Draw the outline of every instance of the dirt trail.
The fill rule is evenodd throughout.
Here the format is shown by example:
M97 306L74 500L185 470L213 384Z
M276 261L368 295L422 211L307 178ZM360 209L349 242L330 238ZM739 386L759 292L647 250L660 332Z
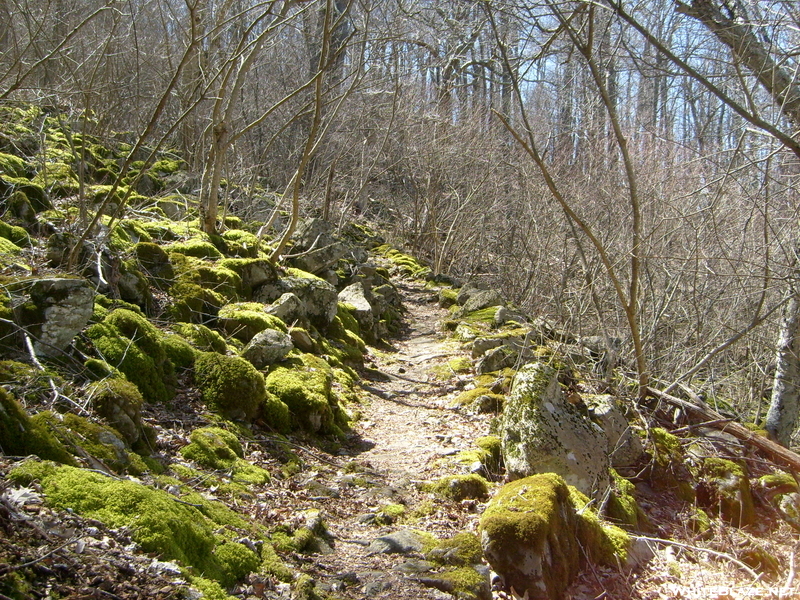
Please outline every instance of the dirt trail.
M428 532L441 539L465 530L475 530L478 514L476 501L451 502L433 498L419 489L419 482L434 480L444 475L467 472L454 458L458 451L469 448L476 438L489 432L486 416L469 415L452 407L452 399L460 384L458 376L447 369L447 361L463 352L457 345L444 339L437 330L437 322L447 315L433 300L432 293L411 285L404 285L402 291L406 310L404 331L391 347L373 352L363 385L369 396L362 408L362 418L355 424L353 441L345 450L345 468L336 473L320 473L317 481L338 490L337 498L316 499L335 542L335 552L316 558L311 569L319 585L332 588L347 598L416 599L450 599L452 595L424 586L419 580L431 574L422 567L421 553L375 554L369 551L368 544L381 536L408 529ZM381 507L388 504L405 506L405 514L392 523L381 520Z

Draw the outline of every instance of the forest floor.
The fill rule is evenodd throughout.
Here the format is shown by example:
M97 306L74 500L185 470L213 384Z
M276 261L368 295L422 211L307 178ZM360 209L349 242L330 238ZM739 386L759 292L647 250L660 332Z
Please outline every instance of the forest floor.
M243 514L269 527L294 521L307 523L318 513L329 533L315 552L283 555L288 567L309 574L321 594L344 598L378 598L387 600L446 599L453 596L436 588L436 568L418 551L375 553L374 540L404 530L421 531L443 539L464 531L474 532L486 502L478 500L448 501L421 490L420 484L447 475L468 473L456 454L473 447L476 439L488 434L492 415L476 413L454 405L453 398L470 383L472 375L450 371L448 361L467 352L439 333L438 322L447 317L433 293L414 282L399 283L406 310L403 330L389 345L369 350L362 376L363 398L351 434L341 446L326 451L301 438L292 438L292 448L302 459L302 465L294 474L276 476L249 499L219 497ZM715 521L709 531L698 535L687 526L689 507L672 495L653 491L644 481L637 481L637 496L650 521L649 538L668 538L679 545L651 541L654 557L638 570L628 571L588 565L565 594L565 599L616 598L800 598L791 568L755 580L733 559L752 547L776 558L781 565L793 564L797 534L766 513L752 529L736 529ZM110 530L100 523L46 507L35 489L13 489L0 479L0 577L9 576L26 561L39 570L49 589L36 590L30 597L37 598L47 593L73 598L177 598L180 575L170 564L139 554L125 530ZM198 399L186 396L172 414L152 412L148 421L159 430L159 448L164 455L181 461L177 453L193 428L206 424ZM288 584L253 576L235 592L240 598L295 598ZM246 444L246 458L278 475L283 465L258 441ZM0 457L0 473L5 473L15 460ZM494 591L494 598L509 598L504 592Z

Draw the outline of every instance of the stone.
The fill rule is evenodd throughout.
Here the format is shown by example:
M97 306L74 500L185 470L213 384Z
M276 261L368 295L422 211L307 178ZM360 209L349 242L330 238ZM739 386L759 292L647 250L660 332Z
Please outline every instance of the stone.
M315 353L317 349L315 341L305 329L295 327L290 329L289 334L295 347L305 353Z
M495 338L477 338L472 341L471 350L471 354L472 358L479 358L486 354L487 351L503 345L503 340Z
M86 327L93 313L95 292L87 280L74 278L43 278L45 279L25 280L7 287L11 295L15 321L32 336L33 346L36 353L42 356L53 357L59 356L69 345L77 334Z
M590 413L594 421L602 428L608 443L608 450L611 466L615 468L634 467L645 455L639 436L632 430L627 420L617 405L614 397L610 395L597 395L595 396L584 396L584 402L588 405Z
M467 282L459 291L456 298L456 303L462 306L473 296L482 291L488 291L488 285L482 282Z
M698 484L696 490L697 504L737 527L752 525L755 521L755 513L749 478L743 467L732 461L715 457L708 457L704 459L698 474Z
M506 400L500 423L502 452L509 477L513 479L541 473L556 473L587 496L601 499L609 484L608 443L602 429L581 412L580 408L567 400L562 392L558 379L558 370L539 362L523 366L516 374L510 396Z
M338 295L339 302L346 303L353 307L352 313L361 328L362 333L372 332L374 325L374 317L373 308L368 297L368 293L365 289L363 283L359 281L344 288Z
M313 274L319 274L334 265L348 253L348 247L340 242L334 242L322 247L315 247L313 250L307 251L298 256L293 257L289 261L293 266Z
M503 578L506 588L513 589L519 597L548 600L563 597L563 593L579 571L582 561L579 540L576 534L579 524L575 510L570 500L570 491L563 479L556 474L543 474L516 481L504 486L490 502L480 520L480 537L484 556L494 570Z
M501 306L495 314L494 319L496 325L500 326L510 323L526 324L528 319L526 315L520 311L515 310L504 306Z
M264 284L254 292L254 300L263 303L271 303L287 293L293 293L300 301L303 314L315 326L324 329L331 323L337 314L338 302L338 293L335 287L324 280L314 277L284 277L274 283Z
M267 329L256 334L242 351L241 356L250 362L257 369L262 369L285 358L294 347L292 340L289 334L277 330Z
M519 355L515 352L506 346L502 345L486 352L483 356L476 364L475 369L478 374L483 374L497 371L508 367L512 367L516 364Z
M286 293L281 296L265 309L267 313L279 318L285 323L290 326L296 323L303 323L306 319L302 303L298 297L292 293Z
M304 221L300 224L292 237L293 246L292 253L306 251L312 248L321 248L333 244L335 240L333 236L333 226L328 222L319 218L313 218Z
M424 539L418 534L409 530L401 530L391 534L377 538L371 542L367 549L368 554L389 554L394 553L403 554L407 554L411 552L421 552L424 547Z
M464 314L495 306L503 306L505 302L501 294L495 290L481 290L470 296L468 300L462 305L461 313Z

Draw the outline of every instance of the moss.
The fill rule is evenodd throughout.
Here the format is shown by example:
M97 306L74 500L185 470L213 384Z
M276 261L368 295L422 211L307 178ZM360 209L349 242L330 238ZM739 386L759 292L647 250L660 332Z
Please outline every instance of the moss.
M6 175L0 175L0 198L9 197L17 192L23 193L36 213L53 208L43 187L37 183L32 182L25 178L19 178Z
M634 484L619 475L614 469L610 469L610 473L613 486L607 502L606 510L608 517L620 523L634 527L638 527L641 520L646 522L646 517L643 512L639 507L634 494L635 488Z
M502 462L501 441L499 437L491 435L476 439L476 447L459 452L457 456L458 461L466 466L470 466L477 462L481 464L487 473L494 475L499 474L501 468Z
M762 476L758 480L758 485L768 493L770 497L776 499L786 494L792 493L796 493L800 490L797 482L791 474L783 472L776 472Z
M173 298L173 302L168 309L169 313L175 320L180 322L204 324L215 320L219 310L226 302L226 298L222 295L213 290L204 288L194 283L181 281L170 288L169 293Z
M488 497L488 483L484 478L476 474L469 474L467 475L461 475L445 476L434 482L423 485L423 490L436 494L438 496L458 502L469 498L482 499Z
M235 434L217 427L206 427L193 430L190 436L190 443L182 448L180 452L185 457L202 466L212 469L223 470L231 468L236 460L243 456L243 450Z
M86 333L93 342L98 353L105 361L125 374L127 378L137 386L147 401L154 402L164 402L173 398L175 382L174 366L169 360L161 342L161 333L141 315L126 309L115 309L103 321L88 328Z
M711 519L705 511L699 508L694 508L689 516L688 521L689 528L696 533L704 533L711 528Z
M3 237L0 237L0 255L15 256L21 253L21 248L9 240Z
M165 335L162 340L162 346L165 352L167 359L171 361L174 366L178 368L191 368L193 365L198 353L193 346L179 335Z
M63 444L52 433L48 428L41 423L30 418L23 408L4 388L0 386L0 447L5 455L12 456L22 456L35 455L46 460L51 460L66 464L75 464L74 459Z
M439 306L442 308L449 308L457 303L458 289L444 288L439 291Z
M135 245L133 249L139 264L144 272L152 279L156 286L162 289L167 289L172 283L175 276L175 272L167 254L162 247L157 244L150 242L144 242L140 241Z
M472 368L472 364L471 360L467 357L461 356L448 361L447 365L453 372L458 373L462 373L469 372Z
M589 556L596 563L614 567L627 561L630 538L625 531L614 525L604 523L591 506L590 499L573 487L569 485L570 500L579 517L578 524L578 538Z
M461 393L454 399L453 404L460 406L470 406L478 400L481 406L481 411L495 412L501 409L506 398L503 395L494 393L488 388L479 386L470 390L467 390Z
M184 242L175 242L166 247L167 252L181 254L197 258L206 258L217 259L222 258L222 254L213 244L208 241L197 239L192 239Z
M334 429L335 406L331 397L331 390L333 375L330 367L324 360L309 354L302 354L288 365L274 365L266 378L266 389L289 407L293 421L303 428L313 432L324 433L332 433Z
M261 405L265 401L266 396L263 376L247 361L239 357L231 357L214 353L201 353L195 361L195 378L204 400L210 408L230 418L252 420L256 416Z
M24 228L10 225L4 222L0 222L0 237L11 242L20 248L25 247L31 247L31 241L30 236Z
M684 457L680 439L661 428L652 428L649 433L653 444L653 454L655 459L661 466L665 466L674 461L683 461Z
M214 331L202 324L188 323L176 323L172 328L175 332L191 343L197 350L225 354L228 348L224 338L218 332Z
M496 313L500 307L496 306L493 306L468 313L460 319L469 324L477 324L479 323L491 325L493 326Z
M715 457L709 457L704 459L698 474L699 483L697 487L697 500L700 505L712 510L727 522L739 527L755 523L755 514L749 479L744 469L733 461Z
M467 600L477 599L485 596L484 588L487 588L487 578L472 567L466 566L453 569L445 570L437 574L436 578L446 583L449 590L452 590L453 596Z
M0 152L0 173L6 174L15 177L26 177L28 173L28 166L25 160L17 156Z
M219 318L220 326L224 328L227 333L246 343L250 341L256 334L267 329L273 329L286 333L288 329L281 319L266 312L264 304L250 302L228 304L219 310Z
M142 427L140 412L144 399L136 386L123 378L111 376L88 386L86 395L89 400L94 411L105 419L122 434L129 443L133 443L139 439Z
M393 265L395 270L404 276L409 277L422 279L430 272L429 268L422 265L412 256L405 254L386 244L381 246L376 247L374 251L390 261Z
M294 578L294 574L280 559L271 544L265 542L261 549L261 555L262 561L259 572L270 575L283 582L291 582Z
M56 509L70 509L85 517L96 519L113 528L127 527L144 552L157 554L168 560L177 560L225 586L230 585L244 578L247 569L256 570L262 561L244 546L219 539L213 532L220 525L200 509L187 503L176 502L175 497L165 491L154 489L133 481L113 479L92 472L67 466L56 466L52 463L27 463L11 471L11 475L16 481L29 483L35 479L39 480L47 503ZM206 501L208 505L219 504Z
M342 363L349 363L360 365L363 361L363 357L366 352L366 345L364 341L356 332L361 330L351 313L344 303L338 303L337 314L329 325L325 337L319 342L326 353L333 356Z
M238 229L232 229L223 233L222 237L226 244L227 254L233 256L243 258L255 258L259 256L260 242L257 236L249 232Z
M406 508L401 504L390 503L380 506L375 516L375 522L379 525L389 525L399 520L406 513Z
M181 284L193 284L212 291L220 295L228 301L237 301L240 297L242 290L242 279L236 272L224 267L198 258L176 254L171 254L171 262Z
M439 541L426 555L426 559L436 563L460 566L472 565L481 563L483 556L480 540L475 534L468 532L460 532L451 538Z
M204 600L237 600L235 596L231 596L222 588L218 582L201 577L190 577L189 580L192 586L201 593Z

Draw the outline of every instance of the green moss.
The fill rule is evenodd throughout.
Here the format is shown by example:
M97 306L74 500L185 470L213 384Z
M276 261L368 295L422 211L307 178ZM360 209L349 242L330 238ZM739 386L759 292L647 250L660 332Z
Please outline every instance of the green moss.
M239 357L231 357L214 353L201 353L195 361L195 378L204 400L210 408L230 418L252 420L257 414L266 397L263 376L247 361Z
M484 478L476 474L469 474L467 475L459 475L445 476L434 482L423 485L423 490L436 494L438 496L458 502L469 498L482 499L488 497L488 483Z
M235 596L231 596L222 588L218 582L201 577L190 577L189 580L192 586L201 593L204 600L238 600Z
M481 563L483 556L480 540L475 534L468 532L460 532L451 538L439 541L426 555L426 559L436 563L460 566L466 566Z
M9 175L13 177L27 177L28 167L25 160L17 156L0 152L0 173Z
M243 457L243 451L236 435L223 429L215 427L207 427L194 430L190 436L190 443L182 448L180 452L185 457L205 467L212 469L224 470L232 467L236 459Z
M477 462L483 466L487 473L494 475L499 474L502 463L501 441L499 437L490 435L476 439L476 447L459 452L457 458L460 463L466 466L470 466Z
M467 313L467 314L460 318L468 324L475 324L482 323L494 326L494 319L497 311L501 307L495 306Z
M406 513L406 508L401 504L390 503L388 504L381 505L375 515L375 522L380 525L389 525L399 520Z
M180 281L170 288L169 293L173 298L173 302L168 309L169 313L176 321L190 323L206 323L215 320L219 310L227 301L225 297L213 290L204 288L199 285L190 282Z
M267 329L273 329L286 333L288 329L281 319L266 312L264 304L249 302L228 304L219 310L219 318L220 326L224 328L227 333L246 343L250 341L256 334Z
M331 397L331 390L333 375L330 367L324 360L309 354L302 354L287 365L274 365L266 378L266 389L289 407L293 421L303 428L313 432L333 433L335 424L335 406Z
M255 258L259 256L260 244L258 237L252 233L238 229L232 229L223 233L222 237L225 241L227 249L227 254L242 258Z
M570 500L579 517L578 524L578 536L582 546L593 561L600 564L614 567L627 561L630 539L627 533L618 527L602 521L592 507L589 498L573 487L569 485Z
M93 410L103 417L124 436L128 442L132 443L139 439L142 427L140 412L144 399L136 386L120 376L114 376L113 371L111 376L91 384L87 388L86 396L90 400Z
M506 398L502 395L493 393L489 388L479 386L470 390L467 390L461 393L454 399L453 404L460 406L468 406L473 404L476 400L481 399L481 405L486 404L486 408L500 410Z
M172 328L175 332L191 343L197 350L209 352L216 352L221 354L225 354L228 348L224 338L217 332L210 329L204 325L192 323L176 323Z
M708 457L703 460L698 476L697 499L699 504L719 514L721 518L737 526L749 525L755 523L755 514L749 479L744 469L738 464L732 461L716 457Z
M653 454L655 459L661 466L665 466L674 461L684 461L684 456L680 439L662 428L652 428L649 433L653 444Z
M25 178L19 178L6 175L0 175L0 198L9 197L18 192L23 193L31 205L34 211L39 212L53 208L43 187L37 183L32 182Z
M12 456L22 456L35 455L46 460L51 460L66 464L75 464L74 459L58 438L43 424L30 418L23 408L4 388L0 386L0 447L5 455Z
M711 519L705 511L699 508L694 508L689 516L688 521L689 528L696 533L704 533L711 528Z
M0 255L13 256L19 255L21 252L21 248L9 240L3 237L0 237Z
M52 463L28 463L11 471L11 475L17 482L29 482L39 479L47 504L61 510L70 509L83 516L99 520L111 528L127 527L144 552L157 554L168 560L177 560L225 586L230 585L244 578L248 569L256 570L262 561L244 546L219 539L214 532L221 523L216 522L200 509L187 503L176 502L176 498L167 492L154 489L133 481L113 479L88 471L66 466L57 466Z
M198 352L193 346L179 335L165 335L162 340L162 346L165 352L167 359L171 361L174 366L178 368L191 368L194 364Z
M161 342L162 334L141 315L127 309L117 309L112 312L100 323L93 325L87 329L87 336L92 340L99 355L112 366L120 370L132 382L137 386L147 401L154 402L164 402L173 398L175 381L174 366L169 360Z
M646 521L646 517L643 512L639 507L634 495L635 489L634 484L619 475L614 469L610 469L611 478L613 487L609 496L606 508L607 514L610 518L625 525L636 527L640 526L640 520Z
M405 254L386 244L381 246L376 247L374 251L390 261L398 272L403 276L422 279L430 272L429 268L422 265L412 256Z
M472 362L468 357L462 356L448 361L447 365L453 372L458 373L463 373L471 371L472 367Z
M4 222L0 222L0 238L4 238L20 248L25 247L31 247L31 241L30 236L24 228L10 225Z
M439 306L443 308L449 308L457 303L458 289L448 288L444 288L439 291Z
M270 575L283 582L291 582L294 578L294 573L280 559L271 544L265 542L261 549L261 555L262 561L259 572Z
M453 569L445 570L437 574L436 578L447 583L455 597L472 600L476 600L485 594L484 590L487 586L487 578L472 567L466 566Z
M181 254L197 258L206 258L217 259L222 258L222 254L211 242L200 239L193 239L182 242L175 242L166 247L167 252Z

